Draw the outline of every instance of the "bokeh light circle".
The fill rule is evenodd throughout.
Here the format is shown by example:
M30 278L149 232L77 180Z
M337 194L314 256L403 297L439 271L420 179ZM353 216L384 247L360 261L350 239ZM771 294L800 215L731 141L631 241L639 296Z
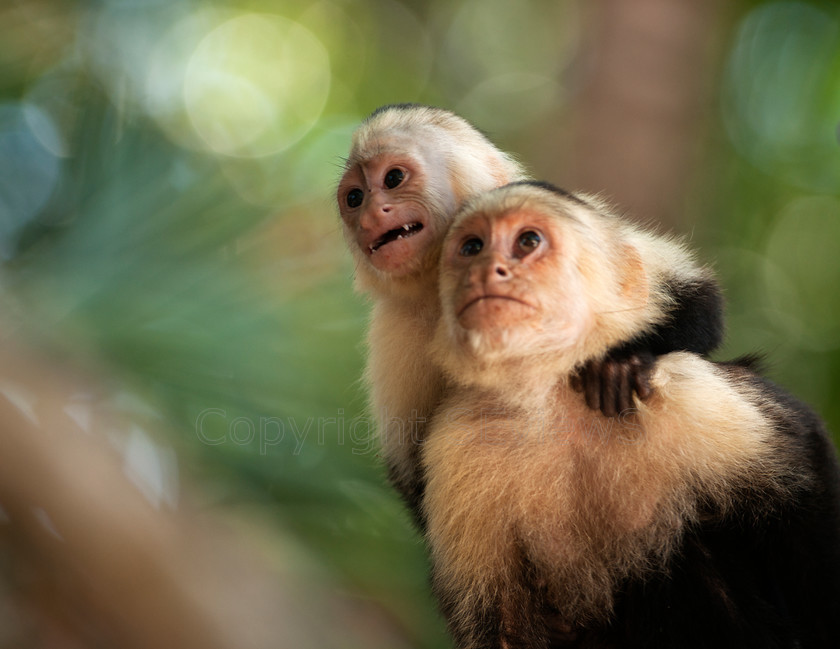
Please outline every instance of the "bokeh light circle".
M748 15L741 24L727 62L722 92L722 109L724 122L731 140L740 153L759 169L813 192L837 192L840 188L840 159L834 134L840 111L840 95L836 91L840 81L840 24L823 10L805 2L773 2L761 4Z
M826 196L812 196L794 200L785 208L777 221L767 242L764 281L768 301L776 315L777 324L805 348L822 351L840 348L840 231L840 200Z
M326 49L311 32L295 22L279 16L247 14L229 19L208 33L197 46L187 64L184 81L184 103L192 127L209 149L220 154L245 157L259 157L283 151L304 136L318 121L328 97L331 77L330 63Z
M469 116L484 128L494 133L501 133L515 130L558 106L565 94L561 85L554 78L523 72L515 72L489 77L472 88L455 107L456 112ZM517 119L510 119L513 114Z

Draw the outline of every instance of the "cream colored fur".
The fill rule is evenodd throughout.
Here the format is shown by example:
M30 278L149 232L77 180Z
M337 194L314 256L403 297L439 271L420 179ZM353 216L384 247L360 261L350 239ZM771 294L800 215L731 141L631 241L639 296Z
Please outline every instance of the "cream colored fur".
M602 205L584 205L550 191L527 185L502 188L473 200L456 217L443 248L441 283L442 318L434 340L434 356L451 382L446 399L437 410L422 453L427 482L424 505L437 585L456 603L455 620L470 620L470 614L492 606L503 618L503 628L514 628L530 596L522 575L532 566L551 603L570 627L610 615L616 586L623 578L660 567L702 511L726 512L739 488L749 487L781 498L797 479L783 461L782 441L747 382L689 353L674 353L658 358L650 400L636 403L636 410L611 419L587 408L580 394L569 388L569 376L577 366L662 321L670 303L664 283L675 276L685 281L707 277L681 243L648 234L612 216ZM518 227L542 230L547 251L533 265L510 266L511 283L518 272L531 273L543 319L508 326L504 336L481 337L490 329L463 330L454 311L470 269L455 253L480 219L502 220L509 216Z
M516 211L539 212L552 222L556 241L562 241L562 264L558 263L551 279L555 286L546 289L545 307L553 307L540 328L512 328L502 340L483 340L480 332L463 330L456 319L452 299L459 278L442 264L441 272L442 316L431 348L434 360L456 384L467 378L470 385L490 387L511 384L508 377L517 376L516 389L508 389L504 397L512 404L543 400L554 382L545 378L564 376L587 361L603 356L609 349L666 321L673 299L666 282L676 277L685 282L707 278L710 272L697 264L692 254L680 241L646 232L615 216L598 198L583 196L586 205L544 189L522 184L483 194L470 201L456 216L444 246L459 243L463 224L477 214L489 213L499 218Z
M387 466L391 467L400 488L407 486L417 473L417 459L411 456L411 446L424 438L428 420L443 394L444 380L440 370L433 365L427 350L439 313L434 296L427 308L424 302L400 301L394 299L374 301L368 333L368 359L365 376L369 389L369 400L376 420L381 449Z
M410 110L392 109L375 114L362 123L354 133L345 168L350 168L384 152L403 154L418 158L428 171L433 167L443 167L448 182L426 187L428 208L433 218L448 224L456 209L469 197L516 180L528 178L524 168L510 155L498 149L483 135L465 120L446 110L418 105ZM428 250L427 261L416 275L400 278L393 278L370 265L349 237L348 244L357 261L356 283L359 290L380 297L393 296L397 298L414 297L420 283L422 289L430 285L436 286L436 267L440 240ZM441 227L441 239L446 230Z
M624 577L658 567L667 558L688 525L697 522L699 502L726 510L736 489L746 486L779 493L795 479L777 459L781 456L780 442L747 385L735 385L714 365L687 353L674 353L660 358L653 380L654 396L633 414L611 419L587 409L580 397L561 380L539 409L500 410L498 395L492 391L464 388L450 395L437 414L424 449L424 464L428 478L425 506L432 557L442 583L459 594L459 617L492 604L504 608L507 597L515 597L523 570L523 554L544 577L552 601L571 625L609 616L616 584Z
M426 253L428 261L421 266L421 272L407 277L393 278L373 267L348 236L348 244L356 260L356 284L359 291L371 294L373 305L368 336L368 358L365 376L369 387L371 412L377 419L383 454L388 464L405 481L417 473L412 445L407 443L405 433L417 419L416 435L422 437L425 424L442 395L444 381L441 372L432 363L427 351L439 314L437 283L437 263L441 240L435 241ZM413 140L419 144L414 150L401 143L399 152L423 157L426 164L430 155L420 151L435 151L434 164L444 165L449 184L427 187L429 207L432 217L440 222L441 239L454 212L448 205L459 206L467 197L527 176L525 170L509 155L499 150L467 121L448 111L430 107L419 106L409 110L391 109L378 113L362 123L354 134L346 167L351 167L389 149L391 143Z

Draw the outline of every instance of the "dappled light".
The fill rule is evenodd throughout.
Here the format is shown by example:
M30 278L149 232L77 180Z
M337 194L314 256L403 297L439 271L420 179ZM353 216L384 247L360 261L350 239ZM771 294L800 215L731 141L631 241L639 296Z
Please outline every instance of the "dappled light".
M701 3L460 0L409 1L125 0L6 0L0 4L0 438L0 647L450 647L429 589L425 549L398 497L387 485L361 376L369 303L353 290L354 263L346 248L334 196L354 129L372 110L385 103L420 102L449 108L472 122L539 179L603 195L632 217L683 236L718 273L727 298L727 339L716 359L766 351L772 378L815 406L836 434L840 428L840 14L831 1Z

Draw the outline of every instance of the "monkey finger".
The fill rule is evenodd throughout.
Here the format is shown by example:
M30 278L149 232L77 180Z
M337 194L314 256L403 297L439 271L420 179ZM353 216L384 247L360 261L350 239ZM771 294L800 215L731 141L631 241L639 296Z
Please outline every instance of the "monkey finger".
M617 393L617 412L620 414L633 408L633 394L635 383L631 364L625 362L619 364L619 379Z
M640 354L633 356L631 360L632 366L632 377L634 388L636 393L642 401L646 400L653 394L653 388L650 381L652 375L656 360L654 356L650 354Z
M602 412L605 416L612 417L617 414L616 405L618 400L619 364L609 358L603 362L601 366L601 396L600 403Z
M640 400L645 402L653 394L654 390L650 382L650 376L645 374L634 376L634 389Z
M582 368L578 368L571 374L569 379L570 383L570 387L576 392L584 392L584 384L582 376L584 369Z
M601 368L601 364L596 361L591 361L584 366L583 371L583 377L585 401L588 407L593 410L600 410L601 398L601 382L600 378Z

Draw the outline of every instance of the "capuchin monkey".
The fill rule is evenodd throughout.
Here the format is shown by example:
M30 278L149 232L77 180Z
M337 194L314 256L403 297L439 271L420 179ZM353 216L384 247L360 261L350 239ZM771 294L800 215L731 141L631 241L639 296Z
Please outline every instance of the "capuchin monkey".
M439 317L437 267L441 243L455 210L469 197L528 176L522 167L465 120L446 110L411 104L380 107L353 134L351 149L336 194L346 240L356 260L356 288L373 296L373 306L367 339L368 351L366 377L389 477L417 518L424 484L417 456L427 422L445 390L445 380L429 359L428 348ZM652 393L648 379L654 365L654 356L680 349L706 353L718 346L722 336L722 299L715 280L695 267L672 269L663 278L663 315L658 325L578 368L575 385L583 393L588 406L614 416L631 405L634 393L644 400Z
M546 184L523 182L491 191L469 201L456 217L442 247L440 285L442 311L430 353L445 374L448 391L429 426L420 455L427 483L422 503L433 567L433 584L458 648L637 647L647 649L836 648L840 633L840 468L822 423L810 409L753 372L746 362L717 365L685 351L660 356L651 379L653 393L617 418L587 408L570 384L576 368L656 329L672 308L671 276L709 281L680 243L642 231L620 219L595 199L570 194Z

